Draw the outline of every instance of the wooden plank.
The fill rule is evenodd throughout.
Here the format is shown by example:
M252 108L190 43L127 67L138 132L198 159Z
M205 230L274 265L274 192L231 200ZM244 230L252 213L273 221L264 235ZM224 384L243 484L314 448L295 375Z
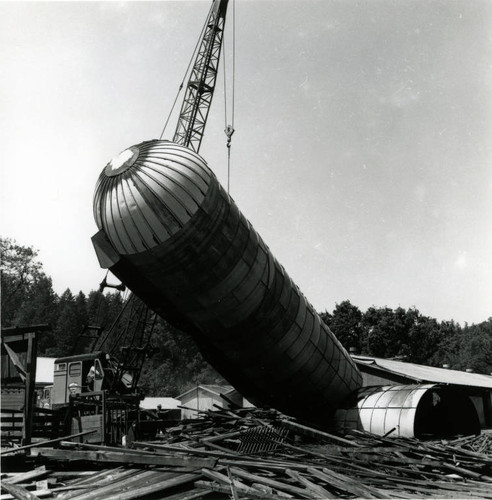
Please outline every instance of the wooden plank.
M6 431L2 431L0 435L4 438L21 438L23 433L22 432L22 427L19 427L19 430Z
M201 471L203 476L207 478L217 482L222 483L229 488L229 495L231 492L231 485L240 490L241 491L245 491L249 488L239 481L234 479L231 480L229 477L222 473L215 470L203 469Z
M38 479L47 475L51 471L47 471L45 466L43 465L31 471L25 472L26 473L15 474L15 476L6 478L7 479L2 479L2 483L13 484L17 484L30 481L33 479Z
M27 445L31 444L33 425L33 411L34 403L35 381L37 361L37 337L35 333L28 333L28 346L26 360L26 376L24 416L24 425L22 443L23 445Z
M203 458L170 456L166 456L158 454L148 455L133 454L129 451L121 452L111 452L86 450L82 451L58 449L38 448L32 448L31 456L40 456L71 461L92 461L108 463L121 463L151 465L162 465L169 466L186 467L190 469L199 469L203 467L211 468L214 467L217 461L211 458Z
M232 492L232 496L233 500L239 500L239 495L238 497L236 486L235 484L237 481L233 479L231 471L229 466L227 466L227 471L230 487Z
M60 446L75 449L81 448L82 449L98 451L111 451L119 453L124 453L128 452L132 454L150 455L154 455L153 451L141 450L137 450L130 448L101 445L86 443L82 443L64 442L62 441Z
M249 473L235 467L231 467L231 473L237 476L250 481L266 485L279 490L284 491L297 497L311 499L311 493L305 489L301 488L279 481L270 479L254 474Z
M145 443L138 443L134 442L131 444L140 447L144 447L148 448L150 447L156 450L157 453L167 452L180 453L184 453L194 455L198 455L219 458L231 457L232 458L239 455L232 453L227 453L220 451L212 451L208 450L185 447L173 445L160 445Z
M87 488L102 488L107 485L112 485L117 482L119 482L141 473L141 469L124 469L122 466L114 469L106 469L98 473L96 473L91 476L82 478L71 482L69 486L71 486L76 489L80 487ZM71 490L58 496L57 499L67 500L80 495L80 492L75 490Z
M414 481L401 482L401 478L395 477L389 477L385 480L374 480L375 483L382 486L381 490L386 494L384 498L388 498L387 491L384 487L387 486L391 487L394 492L396 487L396 490L398 495L400 491L412 492L412 491L418 493L418 498L420 498L422 493L426 493L436 497L445 499L450 498L477 498L475 495L464 490L454 491L452 488L448 489L441 489L431 481L422 485ZM415 493L411 497L415 498ZM399 495L395 498L400 498Z
M240 456L242 455L231 450L218 445L212 442L203 442L203 445L208 448L209 447L216 450L227 454L231 456Z
M0 451L0 456L4 456L8 454L14 453L25 450L34 448L35 447L40 447L60 442L64 440L72 439L78 437L92 433L93 431L88 431L79 433L51 440L42 441L28 445Z
M225 433L224 433L208 437L198 439L198 443L209 443L219 441L224 439L228 439L237 437L243 434L245 432L242 430L238 431L231 432Z
M298 472L287 468L286 472L288 475L303 485L307 490L311 492L313 498L319 498L321 499L326 498L331 499L338 498L338 496L333 494L321 486L311 481L302 475Z
M53 497L53 490L49 489L39 489L32 492L35 494L35 498L44 498ZM11 500L16 498L12 495L7 493L5 494L0 495L0 500Z
M166 495L165 500L192 500L198 498L202 498L208 494L201 488L197 487L192 490L185 491L185 492L178 493L171 495Z
M310 450L283 442L275 440L271 440L276 443L280 446L299 452L303 454L318 457L331 462L340 463L345 458L337 455L331 455ZM350 451L355 451L354 449Z
M91 476L92 478L97 475L97 473L101 472L98 468L93 470L80 470L82 471L74 470L55 470L50 472L50 477L55 478L59 478L63 480L68 480L73 479L75 480L84 479L88 476ZM113 470L115 469L110 469Z
M302 434L314 437L321 438L341 443L348 446L354 447L358 447L361 445L356 442L315 429L314 428L299 424L296 422L288 420L282 420L281 422L283 426L293 431L297 431Z
M147 482L158 482L164 474L151 470L132 470L132 474L119 473L110 481L105 480L98 484L94 484L92 491L77 491L66 494L60 497L64 500L68 498L73 499L80 498L84 500L90 500L105 499L113 495L120 491L136 488L141 484ZM166 475L174 475L170 473Z
M387 494L364 484L350 476L339 473L326 468L319 470L315 468L311 468L307 470L316 477L324 480L342 490L364 498L388 498Z
M222 493L226 495L230 495L230 488L222 484L215 483L207 481L196 481L195 484L198 488L202 495L207 494L204 490L208 490L210 492L215 492ZM250 487L244 492L245 496L242 498L265 499L277 500L280 498L293 498L291 495L285 494L281 496L279 495L269 494L260 490ZM169 498L165 499L169 500Z
M193 482L199 479L202 475L198 474L181 474L174 477L165 479L157 483L145 486L141 486L137 488L133 488L125 492L120 490L115 495L102 497L106 500L130 500L163 491L167 489Z
M1 489L4 490L13 496L16 500L36 500L38 497L31 493L25 488L19 485L2 482L1 485Z

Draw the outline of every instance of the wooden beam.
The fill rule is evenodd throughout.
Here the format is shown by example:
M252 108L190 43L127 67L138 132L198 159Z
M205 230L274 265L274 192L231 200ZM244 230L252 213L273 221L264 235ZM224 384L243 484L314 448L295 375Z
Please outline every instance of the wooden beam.
M8 449L3 450L0 452L0 456L2 456L20 451L22 451L36 447L40 447L60 442L61 441L68 440L77 437L90 434L96 432L93 430L91 431L87 431L55 439L51 440L42 441L37 443L31 444L24 446Z
M22 381L23 382L27 381L26 380L26 376L27 376L25 367L24 366L17 353L5 342L3 342L3 345L8 355L14 366L17 370Z
M310 437L324 438L331 441L354 447L359 447L360 444L338 436L324 432L314 428L299 424L293 421L287 420L281 420L282 425L292 431L297 431L305 435L312 436Z
M173 474L165 474L151 470L139 470L131 469L128 471L118 469L120 472L106 474L108 475L100 481L88 482L84 482L83 486L92 486L92 490L83 492L77 491L63 494L63 499L68 500L72 498L78 498L82 497L85 500L105 500L118 492L131 491L144 484L152 484Z
M312 498L325 499L332 499L339 498L338 495L333 494L321 486L311 481L307 478L303 476L298 472L290 469L286 469L286 474L288 475L304 486L311 494Z
M231 473L241 478L257 483L262 484L287 493L292 494L297 498L302 498L311 499L312 497L311 493L306 489L298 487L276 480L269 479L259 475L249 473L235 467L231 467Z
M35 469L24 473L16 474L15 476L2 479L2 482L9 484L16 484L30 481L33 479L38 479L48 474L51 471L47 471L45 466L41 466Z
M193 482L201 478L201 474L181 474L172 478L167 478L157 483L132 489L130 491L122 492L117 492L114 496L103 497L107 500L132 500L136 498L139 498L178 486Z
M40 324L36 325L31 325L24 327L16 327L18 326L13 327L1 328L1 335L2 337L6 336L10 336L14 334L19 335L23 335L27 333L49 331L53 328L50 324ZM22 341L22 338L18 339Z
M1 485L1 489L12 495L15 499L20 500L37 500L39 497L31 493L25 488L19 485L2 482Z
M67 450L63 449L39 448L33 448L32 455L74 461L92 461L108 463L120 463L184 467L193 470L198 469L203 467L210 468L214 467L217 461L210 458L204 458L169 456L155 454L151 455L134 454L127 450L120 452L100 451L78 451L71 449Z
M37 336L34 334L28 334L28 346L26 360L25 400L24 409L24 424L22 441L22 445L29 445L31 442L33 422L35 383L37 360Z
M218 492L230 496L230 488L222 484L219 484L215 482L205 481L196 481L195 485L201 493L202 496L206 495L207 491L210 492ZM244 491L245 498L260 499L266 499L271 500L283 498L295 498L292 496L284 492L282 496L266 493L261 491L261 490L250 487ZM167 499L170 500L171 496Z

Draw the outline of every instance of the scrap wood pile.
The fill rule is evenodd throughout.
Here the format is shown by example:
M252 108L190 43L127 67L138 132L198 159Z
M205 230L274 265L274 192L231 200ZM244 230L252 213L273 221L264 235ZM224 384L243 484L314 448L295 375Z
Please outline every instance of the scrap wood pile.
M492 434L483 434L479 436L467 436L456 439L450 442L453 446L457 446L463 449L474 451L479 453L483 453L487 454L492 455Z
M0 498L32 498L50 496L59 499L102 499L170 498L175 500L197 498L297 498L492 498L492 453L484 444L490 436L484 435L445 441L424 441L376 436L354 431L342 437L306 426L271 410L247 409L234 411L226 410L205 412L202 419L182 421L178 426L168 429L160 439L150 442L134 442L131 449L61 441L59 448L31 448L31 455L38 460L45 457L48 470L39 470L45 481L17 475L2 478L2 489L6 492ZM98 464L103 470L78 473L72 466L77 463ZM66 468L62 473L54 461ZM32 496L18 496L20 491Z

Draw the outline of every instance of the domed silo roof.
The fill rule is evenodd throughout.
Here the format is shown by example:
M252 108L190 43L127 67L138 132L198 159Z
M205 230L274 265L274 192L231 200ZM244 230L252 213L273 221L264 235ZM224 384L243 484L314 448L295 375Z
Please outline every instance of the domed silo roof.
M96 187L94 199L94 215L98 228L104 230L116 251L122 255L132 254L151 249L169 238L183 227L199 208L208 190L211 173L204 160L188 148L166 141L147 141L124 150L107 164L100 176Z

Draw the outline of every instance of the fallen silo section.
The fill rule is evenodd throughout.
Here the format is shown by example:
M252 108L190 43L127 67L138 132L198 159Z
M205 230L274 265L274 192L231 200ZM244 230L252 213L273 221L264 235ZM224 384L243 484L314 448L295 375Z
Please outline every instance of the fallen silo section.
M335 420L338 430L344 432L353 429L364 431L383 436L414 438L444 437L461 434L468 435L480 433L480 424L476 410L469 398L456 387L433 384L422 384L363 388L345 403L344 407L338 409L335 415Z
M207 360L251 402L276 408L288 414L323 425L345 398L361 387L362 378L354 362L271 253L268 248L219 183L203 158L187 148L168 141L148 141L125 150L106 166L99 178L94 197L94 214L99 232L92 238L101 266L109 269L154 311L194 337Z

